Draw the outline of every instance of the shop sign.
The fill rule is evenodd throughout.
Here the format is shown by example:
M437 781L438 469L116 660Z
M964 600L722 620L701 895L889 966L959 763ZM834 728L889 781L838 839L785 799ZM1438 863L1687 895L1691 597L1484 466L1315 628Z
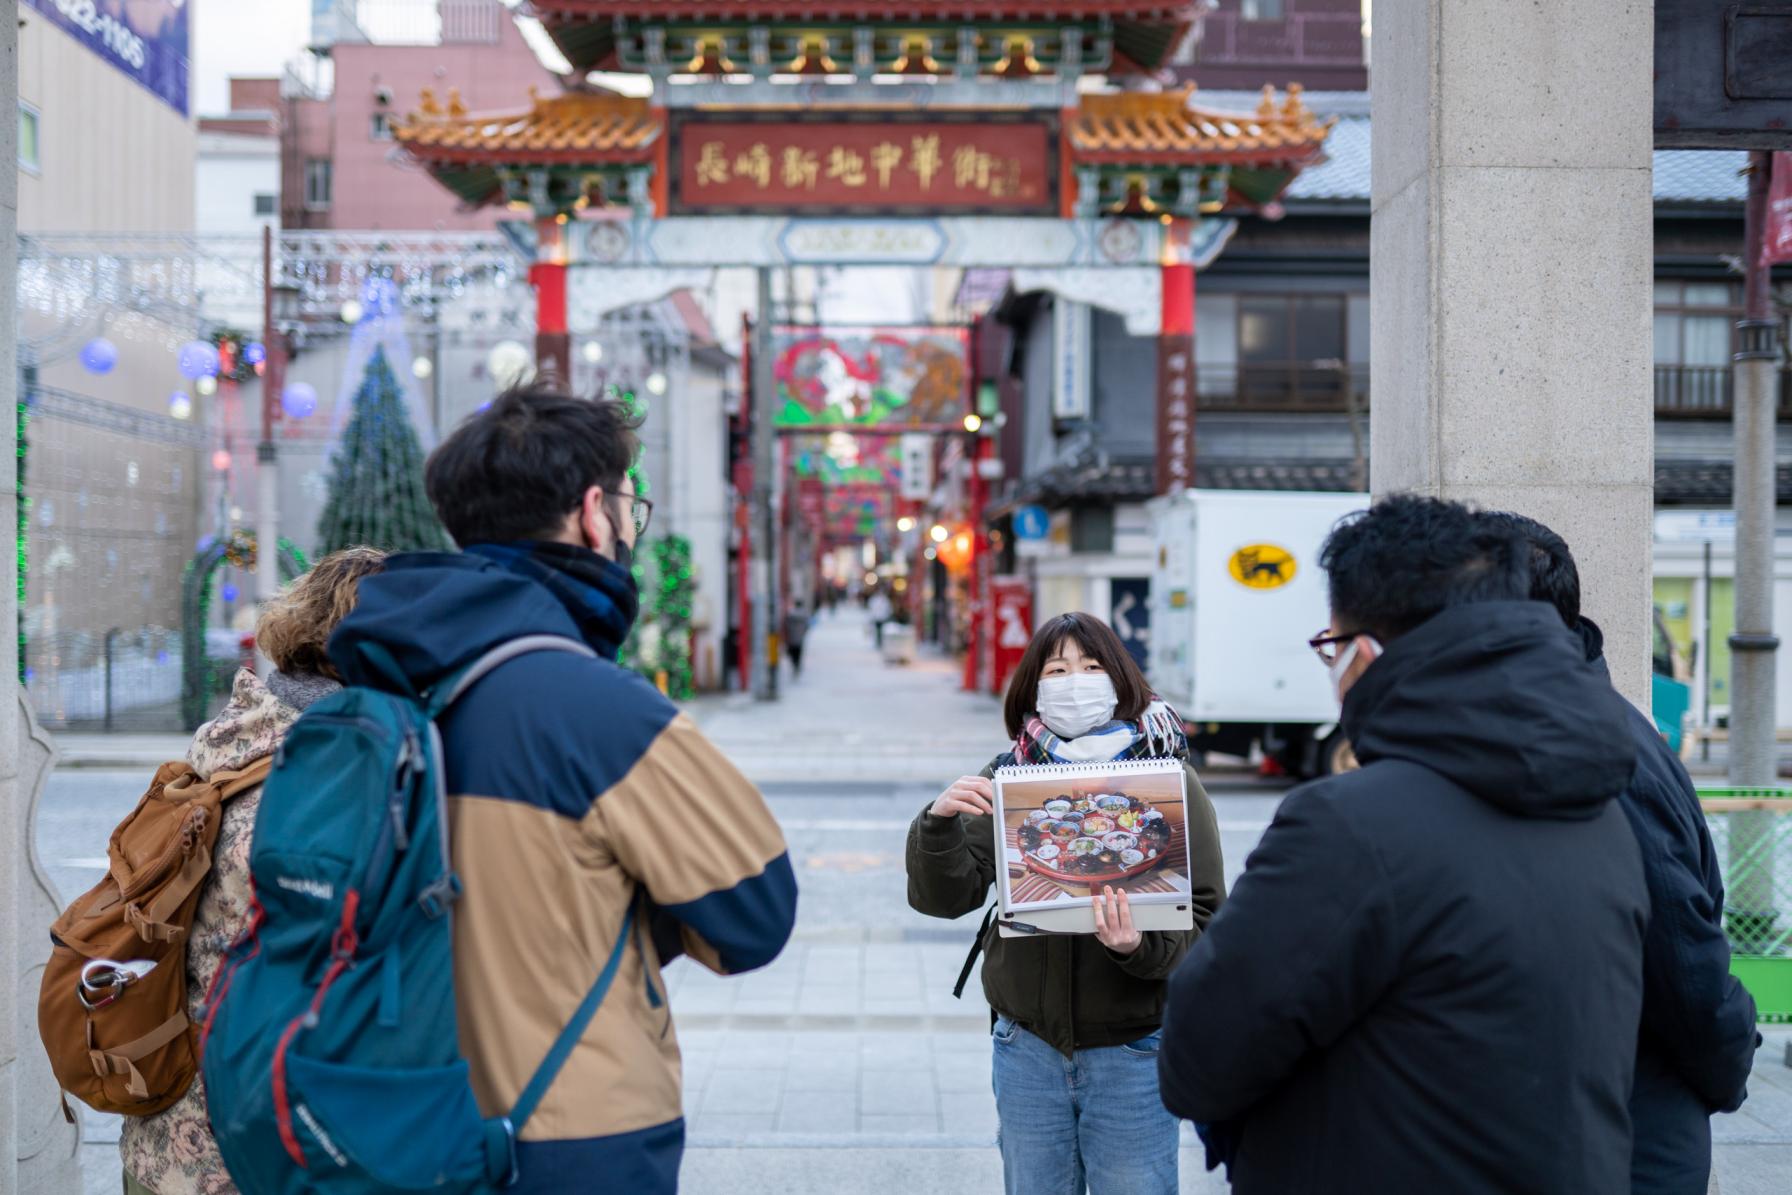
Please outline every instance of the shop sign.
M1016 576L998 576L991 579L991 593L988 635L993 646L994 668L992 691L999 695L1004 691L1009 678L1017 668L1031 640L1033 615L1031 584L1027 578Z
M103 3L98 0L22 0L29 7L184 116L188 116L189 41L189 8L185 0L131 0L131 4Z

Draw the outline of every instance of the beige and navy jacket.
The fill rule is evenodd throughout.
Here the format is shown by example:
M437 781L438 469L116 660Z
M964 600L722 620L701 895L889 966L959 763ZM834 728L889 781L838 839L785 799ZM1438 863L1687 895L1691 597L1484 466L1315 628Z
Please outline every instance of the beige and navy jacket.
M541 651L509 662L475 685L441 722L451 800L452 856L465 892L455 907L455 966L461 1045L483 1115L505 1116L606 963L631 902L640 900L649 914L595 1018L521 1136L521 1192L608 1190L651 1193L674 1191L683 1138L679 1050L660 970L676 950L725 975L764 966L783 949L795 917L795 881L781 832L757 791L677 709L646 682L608 660ZM582 638L609 656L615 647L596 632L575 586L547 585L472 553L402 555L361 585L359 606L331 644L334 657L354 639L379 641L413 677L448 676L493 646L527 634Z

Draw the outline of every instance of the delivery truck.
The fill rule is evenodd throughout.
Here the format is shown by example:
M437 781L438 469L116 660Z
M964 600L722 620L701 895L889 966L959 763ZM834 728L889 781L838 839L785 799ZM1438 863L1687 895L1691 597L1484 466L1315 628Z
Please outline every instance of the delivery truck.
M1158 693L1182 714L1195 750L1247 757L1259 750L1295 776L1308 777L1345 769L1355 763L1337 723L1338 710L1327 672L1306 642L1329 624L1327 583L1318 558L1325 539L1339 519L1370 504L1367 494L1187 490L1155 499L1150 506L1156 553L1151 588L1150 678Z

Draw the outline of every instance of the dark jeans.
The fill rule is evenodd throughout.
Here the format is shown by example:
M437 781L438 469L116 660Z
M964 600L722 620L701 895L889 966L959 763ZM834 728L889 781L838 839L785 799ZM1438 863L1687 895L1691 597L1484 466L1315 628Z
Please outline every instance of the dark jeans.
M875 634L875 644L880 652L883 646L886 622L882 621L874 622Z

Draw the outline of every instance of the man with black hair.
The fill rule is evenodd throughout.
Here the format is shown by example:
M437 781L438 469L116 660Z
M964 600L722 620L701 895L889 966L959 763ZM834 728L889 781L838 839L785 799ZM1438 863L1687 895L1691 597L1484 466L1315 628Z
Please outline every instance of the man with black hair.
M1342 722L1363 768L1296 788L1284 800L1227 903L1171 980L1159 1085L1168 1109L1207 1127L1210 1159L1226 1158L1239 1195L1350 1191L1618 1195L1629 1190L1631 1092L1648 898L1635 839L1614 800L1636 765L1623 702L1548 606L1529 600L1528 544L1457 503L1396 495L1338 526L1323 549L1333 622L1312 641L1343 703Z
M330 641L331 659L351 684L433 691L497 647L524 651L474 683L441 720L455 871L464 887L453 907L454 972L463 1050L482 1114L506 1116L613 956L620 966L589 1024L520 1137L516 1192L558 1193L593 1188L656 1195L675 1192L683 1144L680 1059L660 967L681 952L724 975L761 967L781 952L795 921L795 880L780 829L757 791L658 690L615 662L639 608L630 560L652 512L627 475L638 449L634 421L619 402L585 401L539 383L511 390L463 423L429 458L426 480L430 501L462 552L393 556L382 576L362 582L358 605Z
M1638 754L1638 768L1617 799L1637 838L1653 911L1643 953L1643 995L1635 1080L1629 1103L1634 1133L1630 1176L1634 1195L1704 1195L1711 1168L1710 1115L1741 1107L1758 1040L1755 1001L1730 972L1730 951L1723 924L1724 889L1717 855L1690 777L1649 718L1633 707L1627 709L1627 729ZM1531 597L1550 604L1581 642L1587 662L1604 672L1603 633L1582 614L1578 568L1565 540L1541 522L1509 512L1485 512L1480 517L1488 525L1524 536L1531 550Z

